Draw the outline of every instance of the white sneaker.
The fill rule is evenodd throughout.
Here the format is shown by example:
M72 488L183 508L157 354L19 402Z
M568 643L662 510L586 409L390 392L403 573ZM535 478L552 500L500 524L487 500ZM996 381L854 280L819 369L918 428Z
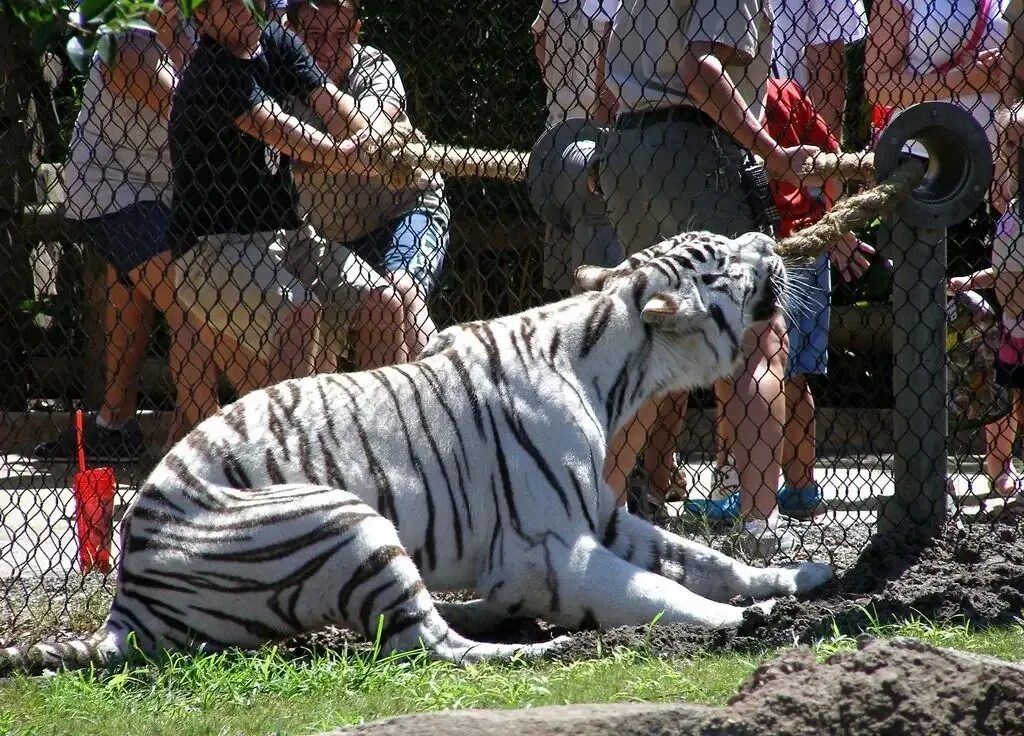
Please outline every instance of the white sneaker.
M770 525L763 520L755 519L746 522L737 533L732 542L735 551L750 561L768 562L778 553L789 554L798 550L802 542L790 525L780 519Z
M739 488L740 484L738 472L735 466L735 462L730 454L726 465L722 466L717 466L712 468L712 479L709 498L716 500L720 500L728 497L735 493Z

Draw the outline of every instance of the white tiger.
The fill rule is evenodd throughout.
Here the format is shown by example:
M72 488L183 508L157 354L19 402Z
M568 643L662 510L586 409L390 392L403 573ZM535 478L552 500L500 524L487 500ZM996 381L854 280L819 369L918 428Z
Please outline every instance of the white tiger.
M455 661L543 654L560 642L510 645L474 642L450 629L445 616L484 626L509 615L538 617L565 627L642 625L655 620L724 628L740 623L745 609L727 604L734 595L752 596L766 609L772 596L808 591L831 578L831 567L816 563L756 569L668 532L620 509L601 476L609 437L648 397L668 390L706 386L733 369L746 327L775 313L787 275L771 239L755 232L733 240L705 233L686 233L646 250L613 269L581 267L576 286L585 293L510 317L445 329L417 362L366 372L291 380L248 395L205 421L169 452L143 485L125 517L115 598L105 624L88 640L0 649L0 670L122 662L130 653L129 633L143 652L253 646L331 625L346 626L373 638L379 621L384 652L424 647L435 657ZM427 590L475 590L480 598L463 604L435 604Z

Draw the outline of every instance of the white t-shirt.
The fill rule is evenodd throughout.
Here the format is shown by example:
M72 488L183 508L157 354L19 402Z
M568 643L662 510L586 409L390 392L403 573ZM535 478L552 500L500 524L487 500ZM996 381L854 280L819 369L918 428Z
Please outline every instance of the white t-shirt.
M620 5L620 0L583 0L582 8L585 15L591 19L610 23L614 18L614 16ZM556 2L565 2L565 0L556 0Z
M75 126L64 176L66 193L65 214L70 219L87 219L118 211L138 202L161 201L170 204L170 162L166 118L130 96L114 93L103 79L103 63L97 56L93 59ZM117 43L159 44L152 33L133 31L116 39Z
M976 13L979 6L978 0L911 0L902 4L910 11L910 35L907 55L910 68L918 74L925 74L950 61L973 34L976 22ZM954 94L949 100L969 110L986 131L995 156L997 152L997 130L994 115L1000 100L997 92L987 92L980 95L972 91ZM1003 16L1011 0L992 0L985 33L975 51L1004 48L1010 27ZM910 150L922 156L926 153L922 147L915 146Z
M773 0L775 15L773 30L773 50L772 77L792 80L806 89L809 77L806 65L806 51L808 47L828 44L840 41L849 44L863 39L867 32L867 17L862 0Z
M600 92L596 76L601 50L601 42L610 25L619 6L619 0L544 0L532 28L543 33L546 60L543 77L547 92L548 117L547 125L551 126L570 118L591 118L598 107Z

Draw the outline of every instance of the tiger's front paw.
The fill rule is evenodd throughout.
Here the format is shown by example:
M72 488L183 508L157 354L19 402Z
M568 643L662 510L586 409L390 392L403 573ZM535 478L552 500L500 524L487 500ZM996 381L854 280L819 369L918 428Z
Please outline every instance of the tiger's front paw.
M802 562L778 569L779 592L792 595L804 593L819 587L831 580L834 574L833 568L829 564L814 562Z

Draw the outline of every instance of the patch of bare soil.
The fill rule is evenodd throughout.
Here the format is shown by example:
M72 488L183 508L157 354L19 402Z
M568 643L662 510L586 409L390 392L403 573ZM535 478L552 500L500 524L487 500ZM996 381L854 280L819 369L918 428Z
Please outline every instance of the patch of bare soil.
M681 736L819 736L824 733L863 736L879 734L927 734L937 736L1005 735L1019 733L1024 720L1024 667L985 657L935 648L915 640L878 640L864 638L857 651L838 654L819 664L809 649L791 650L760 666L726 707L716 708L687 705L649 705L633 704L540 708L516 711L464 711L400 717L334 732L331 736L354 734L385 736L396 734L485 736L520 732L538 736L571 736L673 734Z
M646 647L656 656L677 657L710 650L758 651L801 643L806 645L837 632L856 637L872 625L922 617L938 623L957 621L979 626L1012 623L1024 612L1024 525L949 525L941 536L924 545L871 544L851 567L841 571L832 582L800 599L781 599L768 617L749 615L740 629L710 632L677 625L620 628L602 632L578 632L558 657L566 659L592 658L600 645L605 652L614 647Z

